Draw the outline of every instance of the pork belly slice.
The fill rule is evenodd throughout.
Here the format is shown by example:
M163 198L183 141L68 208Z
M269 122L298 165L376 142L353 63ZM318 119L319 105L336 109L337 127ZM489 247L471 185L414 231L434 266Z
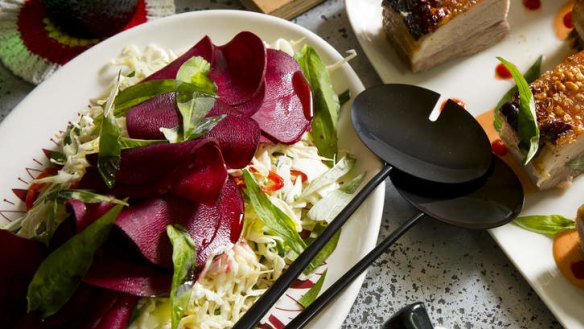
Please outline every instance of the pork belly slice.
M584 156L584 51L571 56L552 70L546 72L533 82L530 86L534 96L538 126L540 130L540 145L537 154L525 168L535 185L542 190L551 188L556 186L567 187L574 177L579 175L582 171L569 165L571 161L576 160ZM521 161L525 154L519 149L516 128L517 117L503 109L499 112L504 122L500 135L503 140L515 156Z
M423 71L453 58L473 54L485 49L504 38L509 30L507 15L509 7L509 0L383 0L383 26L387 37L397 52L409 65L413 72Z

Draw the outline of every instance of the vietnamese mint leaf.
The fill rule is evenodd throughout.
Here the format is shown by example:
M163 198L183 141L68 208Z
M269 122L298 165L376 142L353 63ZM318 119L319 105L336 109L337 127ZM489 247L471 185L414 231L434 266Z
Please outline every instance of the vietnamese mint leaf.
M313 94L313 116L311 126L311 132L314 142L318 149L320 155L334 160L337 153L337 124L340 107L339 99L333 88L330 76L327 68L314 48L305 45L295 56L301 68L311 87Z
M171 314L171 328L176 329L187 308L190 297L190 291L194 283L194 272L197 257L195 244L188 232L179 225L170 225L166 227L166 232L169 238L173 248L172 257L174 270L172 280L170 296L170 301L172 309Z
M56 249L43 261L35 273L28 287L27 298L29 312L34 311L39 312L43 319L58 312L67 302L75 292L83 277L89 269L93 261L94 254L107 238L114 223L123 206L118 204L82 231L71 238Z

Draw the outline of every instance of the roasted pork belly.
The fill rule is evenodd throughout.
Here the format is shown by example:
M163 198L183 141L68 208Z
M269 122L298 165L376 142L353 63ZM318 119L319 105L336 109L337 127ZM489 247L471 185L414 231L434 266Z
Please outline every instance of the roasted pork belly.
M509 0L383 0L383 27L390 42L399 54L409 64L412 71L416 72L426 70L452 58L472 54L482 50L501 40L508 32L507 16L509 5Z
M544 73L530 85L534 98L538 125L540 132L540 145L537 153L525 167L533 182L541 189L546 189L560 185L565 186L569 184L573 178L581 173L584 165L576 163L584 154L584 52L580 52L569 57L553 69ZM517 133L517 103L506 103L498 113L503 119L504 124L500 132L500 136L516 157L521 160L525 154L518 148L519 140Z

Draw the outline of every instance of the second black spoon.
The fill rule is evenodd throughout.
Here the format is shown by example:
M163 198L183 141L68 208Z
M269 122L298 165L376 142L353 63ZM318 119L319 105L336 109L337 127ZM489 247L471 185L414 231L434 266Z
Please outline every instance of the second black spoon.
M302 328L324 308L339 293L363 272L396 241L425 215L429 216L452 225L474 229L484 229L493 228L507 223L517 216L522 208L524 200L524 193L520 182L512 170L500 158L495 158L486 176L472 182L460 184L449 184L437 183L417 178L397 169L391 171L390 178L395 187L401 195L421 212L409 219L379 244L315 300L301 313L290 322L285 328Z

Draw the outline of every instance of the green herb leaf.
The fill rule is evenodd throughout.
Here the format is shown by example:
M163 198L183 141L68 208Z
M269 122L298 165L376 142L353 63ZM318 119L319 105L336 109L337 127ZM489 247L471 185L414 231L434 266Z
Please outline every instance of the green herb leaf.
M523 163L525 166L534 157L537 152L539 145L540 132L537 123L534 98L528 83L523 76L513 64L500 57L497 58L499 59L511 73L517 85L520 99L518 121L518 135L520 140L519 147L527 151Z
M298 301L304 308L308 307L318 296L322 288L327 272L326 270L320 277L315 284L315 285L310 288Z
M171 322L171 328L176 329L187 308L190 297L190 290L194 284L194 272L197 257L195 244L188 232L182 227L178 225L169 225L166 229L167 234L171 242L173 248L173 252L172 256L174 268L170 296L170 301L172 309Z
M43 318L47 317L58 312L75 292L82 278L89 269L93 261L94 254L107 238L116 218L122 209L122 205L116 205L101 217L53 251L41 264L35 273L29 285L27 294L28 306L28 311L38 311Z
M172 79L163 79L159 80L154 80L142 82L127 88L119 92L115 99L115 109L114 116L119 117L125 115L127 110L146 101L155 96L158 95L171 92L175 92L181 87L184 89L190 89L191 93L197 90L197 86L185 82Z
M524 216L516 218L513 223L518 226L533 232L539 233L547 236L552 237L566 230L575 229L575 221L571 219L558 215L536 215L532 216Z
M206 94L195 92L188 95L189 100L184 102L178 102L186 98L180 91L177 94L177 105L182 117L182 125L183 140L187 140L191 135L196 135L194 132L202 122L213 106L215 102L215 98Z
M148 146L166 143L169 141L165 140L150 140L136 139L128 138L120 136L120 138L118 139L121 149L130 149Z
M50 162L56 164L63 165L66 163L67 159L64 153L56 151L48 151L47 154L48 159L49 157Z
M220 116L207 117L200 120L195 128L191 131L189 135L185 137L185 140L192 140L200 137L204 135L210 131L222 120L227 116L225 115L218 115Z
M103 180L108 187L111 188L115 185L115 174L119 168L121 150L121 146L119 141L121 137L121 130L117 123L116 119L113 112L114 102L119 86L119 78L118 82L111 92L104 109L104 118L100 129L99 138L99 148L97 168Z
M296 226L292 219L287 216L284 212L274 205L260 188L253 175L247 169L243 169L243 176L247 189L247 193L251 204L260 219L267 227L271 234L275 234L283 239L285 245L293 250L298 255L305 249L306 245L295 228Z
M313 117L311 125L312 129L311 133L315 144L319 150L319 154L330 159L334 159L337 153L337 124L340 107L339 99L333 88L330 76L326 66L322 61L316 50L308 46L304 46L295 56L313 91Z
M176 79L185 82L189 83L198 87L199 91L212 95L216 94L217 89L213 80L208 77L211 67L210 63L200 56L191 58L182 64L177 73Z
M307 275L313 272L326 261L331 254L333 253L337 246L342 231L340 229L327 243L319 252L312 261L303 272L303 273ZM315 227L315 229L311 234L311 237L314 233L317 237L326 227L326 226L319 225Z
M509 89L499 101L495 108L494 125L496 129L499 133L503 124L501 116L497 113L504 104L512 101L513 97L517 91L517 86L513 86L513 87ZM523 75L526 81L530 83L536 80L541 74L542 55L537 58L537 59L528 69Z
M71 189L67 190L60 190L52 192L47 195L45 199L47 201L57 201L58 203L62 203L68 200L77 200L81 201L85 203L96 203L107 202L127 206L128 204L124 201L111 197L95 193L87 190L77 189Z
M351 95L351 90L349 89L345 90L345 91L338 95L339 102L341 106L343 105L350 100L352 96Z

